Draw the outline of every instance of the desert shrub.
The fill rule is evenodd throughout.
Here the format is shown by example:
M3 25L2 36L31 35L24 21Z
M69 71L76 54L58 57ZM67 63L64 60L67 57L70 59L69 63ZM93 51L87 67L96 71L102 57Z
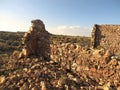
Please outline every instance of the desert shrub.
M90 37L80 36L72 36L58 35L52 35L51 38L51 40L58 42L67 43L77 43L84 47L85 46L90 46Z
M6 40L0 39L0 42L4 43L5 41Z
M12 46L19 46L20 44L20 42L18 41L13 41L9 40L5 42L7 43L5 44Z
M15 50L21 50L22 47L20 47L21 43L21 39L23 36L24 32L5 32L1 31L0 34L0 53L11 53Z
M105 47L99 45L94 49L99 49L99 50Z
M0 51L4 51L8 50L8 46L6 44L2 43L0 43Z

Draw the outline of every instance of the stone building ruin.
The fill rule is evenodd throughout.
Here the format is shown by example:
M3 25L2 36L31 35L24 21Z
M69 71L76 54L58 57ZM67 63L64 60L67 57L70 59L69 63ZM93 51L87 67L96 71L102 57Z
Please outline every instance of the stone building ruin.
M38 56L42 56L47 59L48 57L49 59L49 54L50 50L49 45L50 45L49 38L49 33L46 31L44 23L40 20L32 20L31 23L32 24L30 28L29 27L29 31L24 34L23 40L24 48L23 47L22 52L23 56L28 57L32 55Z
M92 46L93 48L100 47L101 47L108 50L113 54L120 54L120 25L99 25L95 24L92 31L92 39L91 37Z
M32 24L28 32L26 33L25 34L23 38L24 47L22 51L24 56L29 57L31 55L33 55L42 56L46 58L50 57L50 56L53 52L51 54L51 51L56 50L52 48L54 47L50 47L52 46L56 47L56 49L58 49L57 45L60 47L63 47L59 45L58 44L57 42L50 41L50 36L53 34L51 34L47 31L46 31L44 23L40 20L36 19L38 20L32 20L31 23ZM91 47L94 48L104 48L105 50L109 50L111 54L114 54L119 55L120 53L120 38L119 40L120 36L120 25L99 25L95 24L92 31L91 42ZM81 47L80 45L79 47Z
M62 42L60 43L52 41L50 38L52 34L46 31L45 26L41 20L33 20L31 21L32 25L27 33L26 32L23 39L24 47L22 51L22 55L25 57L28 57L32 55L38 56L38 57L42 56L44 59L45 60L51 60L55 62L60 64L63 68L69 69L75 71L79 71L83 69L84 68L88 69L88 62L95 60L94 62L100 63L102 58L102 62L107 63L109 62L111 54L119 54L120 48L119 49L120 43L120 25L94 25L92 33L92 39L91 37L92 47L95 48L99 46L100 46L105 49L103 51L99 50L95 50L93 49L86 51L88 50L83 50L83 47L80 45L76 43L64 43Z
M60 90L62 90L61 87L70 86L70 90L79 90L83 89L88 90L88 89L93 90L120 90L120 89L118 89L120 85L120 58L116 58L117 55L112 55L115 54L119 54L120 47L120 39L119 41L120 33L120 25L94 25L92 33L91 41L92 43L92 48L84 49L80 44L71 42L63 42L63 40L59 41L59 39L55 40L50 38L53 35L46 31L44 23L40 20L33 20L31 21L32 25L27 33L26 32L23 38L23 42L24 46L21 53L20 54L21 58L23 57L27 57L14 62L14 63L10 61L9 65L16 66L16 64L20 67L20 71L16 70L12 73L14 74L9 74L9 78L6 79L6 81L9 79L12 83L14 80L17 85L23 86L27 85L26 82L31 86L39 86L41 81L45 81L46 86L49 85L53 87L57 90L56 87L60 86ZM21 80L25 82L23 85L21 84ZM99 49L95 49L93 48L98 48L96 47L102 47ZM62 79L61 86L59 83ZM6 84L8 87L8 82L6 82ZM45 60L51 60L46 62ZM24 78L19 77L20 75ZM17 78L15 77L20 78L20 79L15 79ZM77 88L72 88L72 86ZM21 75L19 72L21 72L22 71ZM65 89L68 90L69 88ZM18 82L15 81L17 80Z

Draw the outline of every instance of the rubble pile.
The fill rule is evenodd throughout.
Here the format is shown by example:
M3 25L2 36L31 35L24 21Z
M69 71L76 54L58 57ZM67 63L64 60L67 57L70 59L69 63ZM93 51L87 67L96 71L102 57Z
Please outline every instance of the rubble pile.
M102 50L90 50L84 51L86 50L82 50L78 60L77 59L73 62L71 61L69 66L68 67L66 63L66 67L63 62L61 63L51 60L49 61L45 61L42 57L36 58L25 58L18 60L12 59L10 60L2 66L2 67L6 68L0 77L0 89L7 90L7 89L16 90L62 90L119 90L120 86L120 73L119 75L120 67L120 60L118 59L112 58L114 57L109 56L108 51ZM41 89L44 88L46 89Z
M66 70L71 71L75 73L79 76L86 75L88 79L93 79L95 84L93 86L99 85L102 86L108 83L108 82L112 83L113 86L116 87L120 86L120 73L119 75L120 67L120 59L116 56L112 55L109 50L106 50L102 48L100 50L96 49L92 49L84 50L84 48L79 46L80 45L67 43L62 43L61 45L59 44L55 44L52 46L50 46L52 51L51 58L51 59L60 64L61 67ZM88 86L92 84L93 83L89 82ZM117 84L115 83L117 80Z

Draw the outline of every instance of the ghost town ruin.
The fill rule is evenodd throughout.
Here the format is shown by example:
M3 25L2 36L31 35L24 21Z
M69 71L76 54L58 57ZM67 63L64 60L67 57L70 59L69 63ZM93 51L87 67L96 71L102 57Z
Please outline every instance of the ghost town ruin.
M23 41L24 47L22 51L22 55L21 56L29 57L31 55L36 55L44 57L46 59L51 59L56 61L56 60L60 61L65 60L71 61L77 59L78 61L79 57L79 53L81 56L81 52L82 48L81 46L76 44L76 43L61 43L53 41L50 40L50 35L53 35L46 31L44 23L40 20L33 20L31 21L32 25L27 33L26 32L23 38ZM106 51L110 53L108 54L115 55L120 55L120 47L119 49L120 43L120 25L99 25L95 24L92 31L91 42L91 48L93 49L95 48L104 49L104 53Z
M19 57L24 59L21 59L17 61L18 65L18 67L23 68L22 73L22 75L19 71L9 75L7 79L13 82L18 85L15 87L20 87L20 90L39 90L38 88L42 88L40 90L93 90L120 90L120 46L120 38L119 40L120 34L120 25L99 25L95 24L92 31L91 43L91 47L90 47L86 49L84 48L80 45L76 43L63 43L59 41L52 41L50 38L51 34L47 31L46 31L44 23L40 20L33 20L31 21L32 25L27 33L26 32L23 38L24 47L21 52ZM36 55L38 58L32 59L28 57ZM15 77L21 78L20 81L14 81ZM11 67L15 67L16 65L16 60L14 65L13 61L11 65ZM42 57L44 59L43 61L38 57ZM3 83L3 86L8 85ZM45 63L46 60L51 60L46 62ZM11 79L12 74L14 77L12 78ZM31 89L33 88L37 88L38 89ZM23 58L26 57L25 59Z
M113 72L111 68L111 70L108 70L108 67L102 71L101 71L104 65L109 63L117 63L117 59L116 62L114 59L112 62L111 58L115 59L115 57L114 56L112 57L112 55L118 55L119 57L120 53L120 31L120 25L99 25L95 24L92 31L91 44L92 49L90 50L83 50L81 46L75 43L62 43L51 41L50 40L50 33L47 32L45 28L45 26L41 20L33 20L32 22L31 20L32 25L30 28L29 32L27 32L24 36L23 43L24 41L25 46L23 50L25 56L28 56L33 54L41 56L47 59L47 58L52 60L55 62L60 63L61 67L67 69L67 70L71 70L75 72L80 72L84 70L89 70L90 68L94 71L90 74L98 78L102 77L100 76L107 77L111 76L111 74L113 74L117 75L117 73ZM99 46L100 50L95 50L95 48ZM93 67L97 67L95 69L91 68ZM91 61L92 63L93 64L89 65ZM109 73L104 73L107 72ZM95 75L96 74L98 75ZM112 80L112 77L111 78Z

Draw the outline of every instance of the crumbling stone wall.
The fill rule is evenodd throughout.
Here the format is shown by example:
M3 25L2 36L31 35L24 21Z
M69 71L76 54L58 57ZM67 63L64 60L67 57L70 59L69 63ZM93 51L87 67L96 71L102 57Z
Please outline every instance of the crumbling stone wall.
M99 46L104 48L108 50L113 54L120 54L120 25L99 25L95 24L92 31L92 36L91 40L92 42L92 46L95 48Z
M50 47L49 48L50 43L49 38L50 34L46 31L44 23L40 20L32 20L31 23L32 24L31 27L30 27L28 32L26 33L25 34L23 38L24 49L23 47L22 52L21 58L22 56L27 57L28 57L32 55L37 56L41 56L46 59L49 59Z

